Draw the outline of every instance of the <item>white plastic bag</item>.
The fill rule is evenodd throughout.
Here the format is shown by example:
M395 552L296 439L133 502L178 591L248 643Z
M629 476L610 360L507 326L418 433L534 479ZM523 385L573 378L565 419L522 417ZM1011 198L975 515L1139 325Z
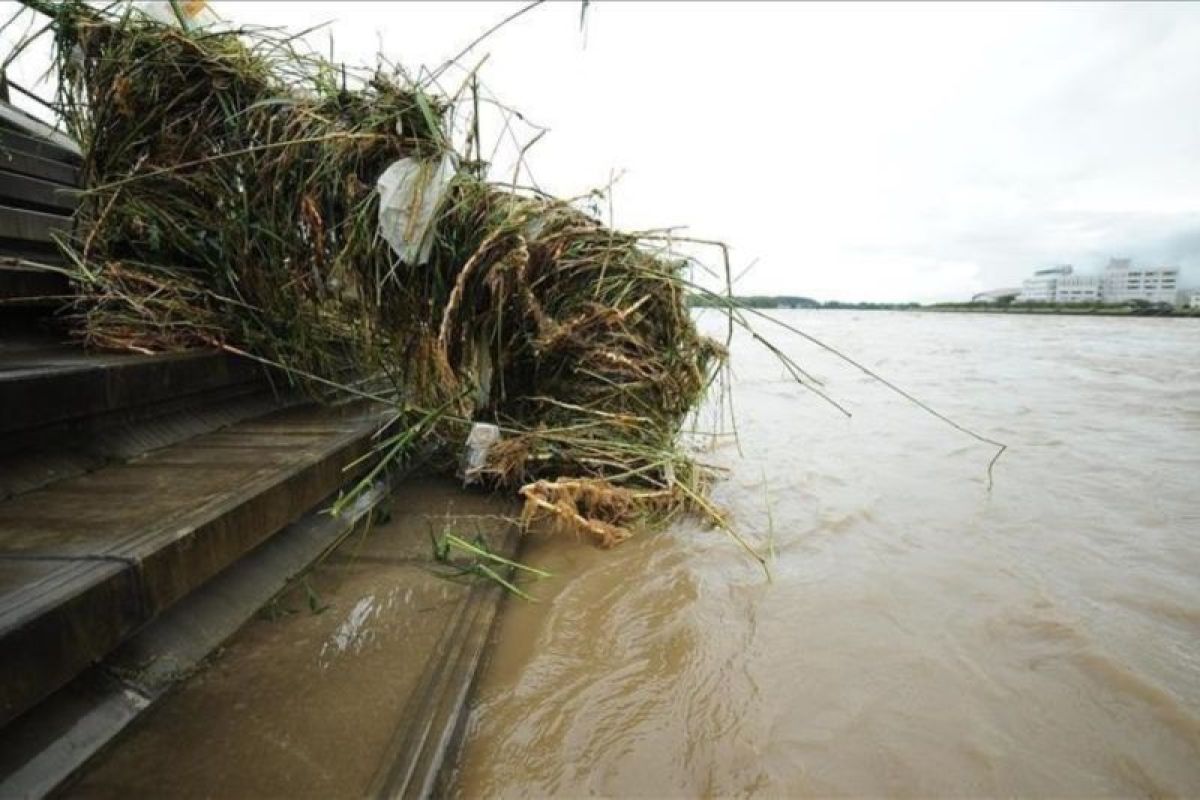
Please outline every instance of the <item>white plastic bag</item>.
M437 161L428 161L407 157L392 163L379 177L376 188L380 196L379 219L379 233L404 262L413 265L423 264L429 259L434 237L433 217L457 169L457 162L452 153L445 153Z
M474 423L466 440L462 461L460 465L460 476L466 485L478 482L480 473L486 465L488 452L491 448L501 437L499 428L496 424L484 423Z

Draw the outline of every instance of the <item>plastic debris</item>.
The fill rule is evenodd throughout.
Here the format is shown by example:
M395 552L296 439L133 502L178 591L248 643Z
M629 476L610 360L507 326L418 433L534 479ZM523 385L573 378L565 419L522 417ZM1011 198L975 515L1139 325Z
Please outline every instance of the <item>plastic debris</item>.
M460 474L465 486L480 482L480 473L486 465L488 453L491 448L501 437L500 430L497 425L488 423L474 423L466 440Z
M433 161L406 157L391 164L379 177L376 188L380 195L379 218L379 233L406 264L420 265L428 261L434 238L433 217L450 183L457 171L457 159L450 153L445 153L440 159Z

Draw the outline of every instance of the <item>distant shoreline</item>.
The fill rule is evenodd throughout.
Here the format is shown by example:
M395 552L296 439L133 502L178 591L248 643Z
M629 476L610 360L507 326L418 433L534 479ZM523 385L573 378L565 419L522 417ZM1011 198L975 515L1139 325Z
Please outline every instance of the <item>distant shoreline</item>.
M1040 315L1085 316L1110 316L1151 318L1155 317L1168 318L1200 318L1200 309L1175 308L1167 310L1161 309L1141 309L1129 307L1108 308L1086 307L1079 308L1059 307L1048 308L978 305L930 305L913 309L920 311L946 313Z
M819 302L810 298L797 296L734 296L733 301L737 305L758 310L789 310L794 309L817 310L904 311L957 313L1048 315L1200 318L1200 309L1169 307L1154 305L1086 305L1019 303L943 303L924 305L915 302L903 303L846 302L836 301ZM695 308L720 307L725 304L723 299L701 295L691 295L689 305Z

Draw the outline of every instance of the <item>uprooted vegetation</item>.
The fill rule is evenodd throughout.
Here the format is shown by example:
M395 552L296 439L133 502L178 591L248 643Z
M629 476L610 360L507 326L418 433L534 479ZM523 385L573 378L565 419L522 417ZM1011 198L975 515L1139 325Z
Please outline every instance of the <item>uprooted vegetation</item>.
M371 453L375 464L333 510L350 501L386 469L419 454L439 469L451 470L466 441L488 423L486 456L468 458L470 477L524 498L524 523L544 522L608 546L690 510L721 527L766 569L766 559L729 525L707 496L714 471L683 444L686 423L714 387L721 387L720 417L733 421L726 351L736 326L772 353L795 382L850 414L749 321L764 321L827 351L965 435L997 449L987 465L987 487L1006 445L959 424L861 363L785 321L736 301L726 246L659 231L626 234L601 223L592 195L564 201L518 183L526 142L510 181L491 180L479 132L481 100L506 109L505 134L519 114L480 94L476 66L454 92L431 92L444 67L417 80L382 59L374 71L351 70L296 47L299 37L268 30L195 29L150 21L124 3L120 15L74 0L20 0L49 17L60 84L55 109L82 147L84 193L71 234L60 240L76 295L69 314L81 339L93 347L151 353L212 346L263 362L324 403L369 399L392 410ZM700 335L688 313L689 300L720 309L728 324L724 344ZM712 270L676 249L683 242L719 247L724 272ZM724 284L717 292L691 280L697 268Z
M418 446L435 453L443 469L452 465L473 422L495 423L502 434L475 477L525 498L525 521L545 520L609 546L629 537L633 526L664 521L689 508L724 524L705 497L711 473L679 445L686 420L721 373L726 349L697 332L687 308L690 263L672 251L670 236L641 236L613 230L575 203L488 179L476 126L456 153L447 121L458 97L438 97L399 71L378 70L359 81L348 81L345 69L296 48L292 39L267 31L188 31L128 13L113 15L72 0L28 3L51 16L60 86L57 108L84 151L84 195L71 236L63 240L77 297L72 310L80 336L93 347L151 353L215 346L273 364L326 403L364 396L390 404L395 418L379 438L375 456L385 464L407 458ZM438 191L435 213L427 229L403 232L418 246L398 251L381 238L378 180L390 165L407 158L431 187L411 195L414 208ZM437 171L450 163L453 175L440 190L433 187Z

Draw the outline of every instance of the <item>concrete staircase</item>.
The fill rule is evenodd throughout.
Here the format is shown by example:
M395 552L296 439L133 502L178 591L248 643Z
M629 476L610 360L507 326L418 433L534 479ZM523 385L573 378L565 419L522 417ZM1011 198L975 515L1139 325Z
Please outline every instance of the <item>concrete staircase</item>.
M44 267L59 264L53 236L70 228L79 153L0 102L0 753L0 795L40 794L55 787L169 686L167 677L134 687L125 680L130 664L117 650L138 653L139 666L166 654L196 662L361 517L385 492L373 491L343 519L320 513L331 498L362 474L373 436L386 417L376 404L318 407L257 364L214 351L151 356L87 352L72 342L55 315L69 289L62 275ZM162 628L165 619L206 605L214 608L181 637ZM201 599L204 587L226 586L224 597ZM291 543L274 547L281 534Z

